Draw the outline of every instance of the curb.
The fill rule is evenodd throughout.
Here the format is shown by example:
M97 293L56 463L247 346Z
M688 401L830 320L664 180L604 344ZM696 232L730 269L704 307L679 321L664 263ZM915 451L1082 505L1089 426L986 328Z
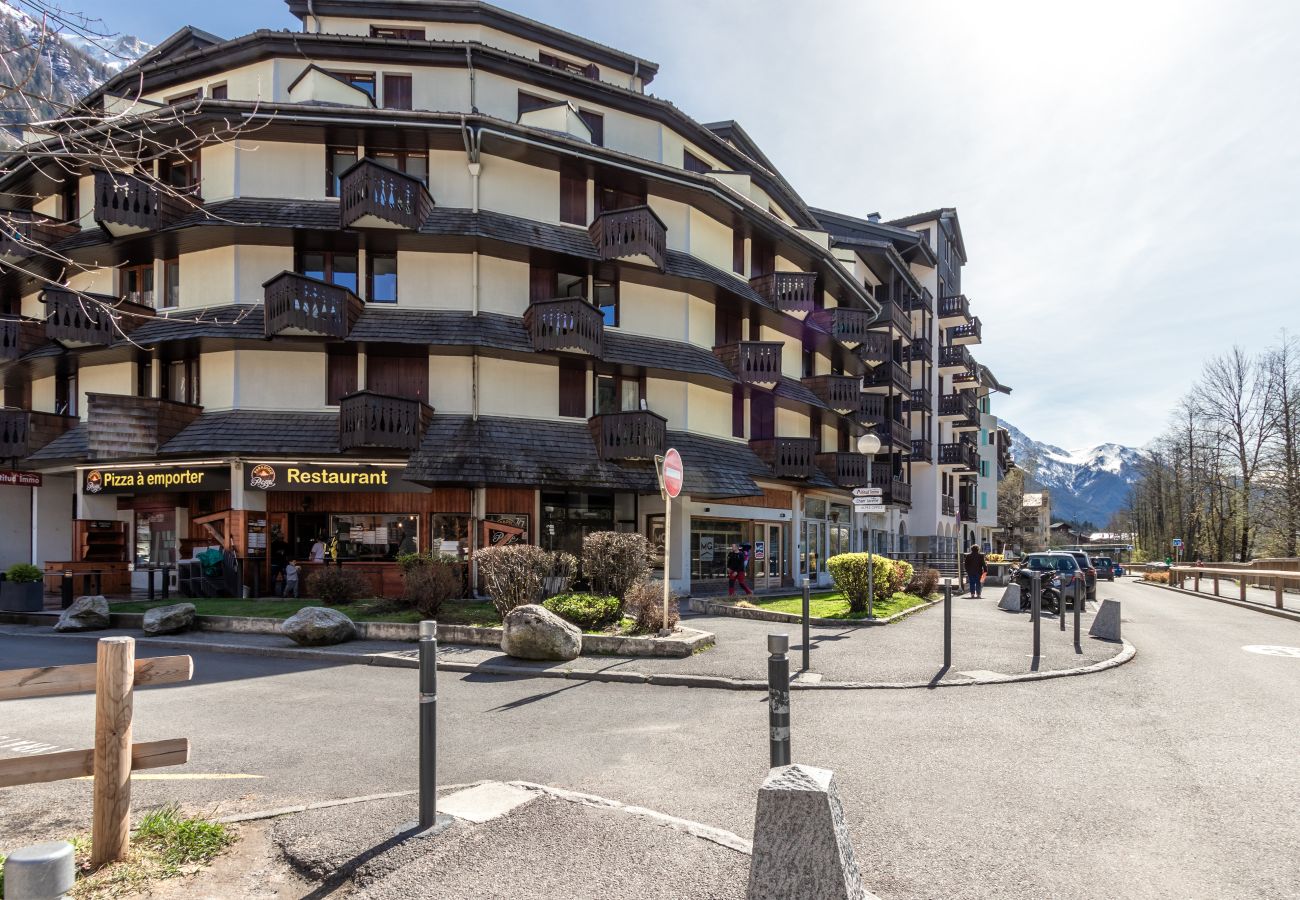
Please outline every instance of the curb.
M1138 579L1135 583L1176 593L1210 600L1300 623L1300 613L1285 609L1279 609L1248 601L1242 601L1236 598L1217 596L1210 594Z
M692 612L704 615L717 615L754 621L763 621L787 624L800 624L804 621L801 615L761 609L754 607L740 607L700 598L690 598L688 602ZM814 626L859 628L876 627L888 625L930 608L942 604L944 598L940 597L884 618L866 619L834 619L809 617L809 624Z
M542 669L508 665L439 661L437 667L439 671L520 678L550 678L583 681L738 691L768 691L766 680L703 675L647 673L631 671L584 671L565 668ZM828 682L792 681L791 690L884 690L959 687L1027 682L1092 674L1121 666L1134 658L1138 650L1129 641L1123 639L1121 651L1108 660L1070 669L949 681L883 682ZM411 651L396 651L374 654L355 654L299 648L250 647L241 645L192 642L169 638L137 638L137 643L143 645L253 656L294 659L350 665L369 665L393 668L418 669L418 659L393 654ZM95 634L23 634L0 629L0 634L18 637L54 638L97 641Z

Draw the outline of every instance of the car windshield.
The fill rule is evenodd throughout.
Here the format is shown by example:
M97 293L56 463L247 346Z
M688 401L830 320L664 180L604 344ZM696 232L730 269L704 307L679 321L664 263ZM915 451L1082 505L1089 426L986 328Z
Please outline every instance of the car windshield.
M1035 571L1054 571L1066 573L1075 572L1077 565L1073 557L1062 555L1060 556L1032 556L1027 559L1026 567Z
M1096 558L1093 564L1097 566L1108 567L1112 565L1112 561L1108 558Z

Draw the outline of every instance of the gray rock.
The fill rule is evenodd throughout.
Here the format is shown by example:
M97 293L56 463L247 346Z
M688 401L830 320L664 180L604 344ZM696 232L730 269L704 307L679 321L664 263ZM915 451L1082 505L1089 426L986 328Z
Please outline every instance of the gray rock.
M77 597L61 615L54 627L57 632L74 632L105 629L110 627L110 614L107 599L101 595Z
M501 647L506 654L516 658L540 660L571 660L581 655L582 635L578 628L539 605L524 605L511 610L504 619Z
M355 639L357 633L354 623L344 614L336 610L323 607L305 607L281 623L279 630L299 645L308 646L324 646L342 643Z
M1089 630L1089 635L1105 640L1117 642L1121 641L1121 605L1119 601L1105 599L1102 603Z
M143 630L146 635L162 635L182 632L193 626L196 614L196 607L190 603L181 603L149 609L144 613Z
M1021 589L1019 584L1012 584L1007 586L1001 599L998 605L999 609L1019 612L1021 601Z
M772 768L759 792L747 900L862 900L879 900L865 890L853 852L832 771L800 765Z

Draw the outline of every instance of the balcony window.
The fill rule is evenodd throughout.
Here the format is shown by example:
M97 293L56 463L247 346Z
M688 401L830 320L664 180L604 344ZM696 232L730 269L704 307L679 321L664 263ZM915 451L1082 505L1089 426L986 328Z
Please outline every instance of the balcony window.
M367 157L389 168L403 173L419 180L427 186L428 182L428 157L426 152L419 151L393 150L379 150L372 153Z
M641 379L606 375L597 375L595 381L595 392L596 414L600 415L621 412L634 411L641 408Z
M412 75L385 74L383 78L383 107L388 109L401 110L412 110Z
M121 298L131 302L152 307L154 303L154 264L148 263L125 267L121 271Z
M183 156L161 160L159 164L159 181L178 192L198 192L201 181L199 158L197 153L192 157Z
M327 152L326 197L340 197L340 175L358 161L358 155L355 147L328 147Z
M395 254L367 254L367 301L373 303L396 303L398 299L398 282L397 259Z
M593 298L596 306L601 312L605 327L617 327L619 323L619 299L618 282L593 279Z
M180 297L180 271L178 259L164 259L164 283L163 308L174 308L179 305Z
M164 363L160 371L162 376L161 397L174 402L198 405L200 401L199 384L199 363L197 359L192 358Z
M396 27L387 27L370 25L370 37L404 40L426 40L426 31L422 28Z
M210 88L209 96L213 100L228 100L228 86L225 82L220 84L214 85Z
M56 415L73 416L78 416L78 404L79 396L77 373L73 373L55 378L55 398L54 411Z
M376 99L376 77L374 73L346 72L330 72L332 76L355 88L364 92L370 97L372 101Z
M331 283L357 293L358 289L358 262L356 253L338 253L331 251L310 251L299 253L295 269L299 274Z

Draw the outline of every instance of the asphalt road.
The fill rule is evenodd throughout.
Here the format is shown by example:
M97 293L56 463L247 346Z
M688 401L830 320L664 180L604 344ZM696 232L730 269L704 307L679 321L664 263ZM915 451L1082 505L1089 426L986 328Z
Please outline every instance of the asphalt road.
M1102 674L1034 683L906 691L800 692L793 699L795 761L835 769L867 884L883 898L1300 897L1300 781L1295 772L1300 726L1300 659L1243 651L1249 644L1300 647L1300 624L1210 601L1134 585L1102 583L1100 595L1124 601L1124 634L1140 650L1134 662ZM443 674L440 685L439 771L443 782L522 779L594 793L750 835L756 791L767 765L765 703L753 693ZM136 705L136 740L190 736L193 762L165 773L262 776L255 779L138 781L137 808L174 799L215 815L415 787L415 672L196 653L196 679L190 685L140 690ZM84 826L90 814L88 782L0 789L0 848ZM91 745L93 705L86 695L7 702L0 709L0 755L13 737L70 748ZM0 668L84 661L94 656L90 643L0 638Z

